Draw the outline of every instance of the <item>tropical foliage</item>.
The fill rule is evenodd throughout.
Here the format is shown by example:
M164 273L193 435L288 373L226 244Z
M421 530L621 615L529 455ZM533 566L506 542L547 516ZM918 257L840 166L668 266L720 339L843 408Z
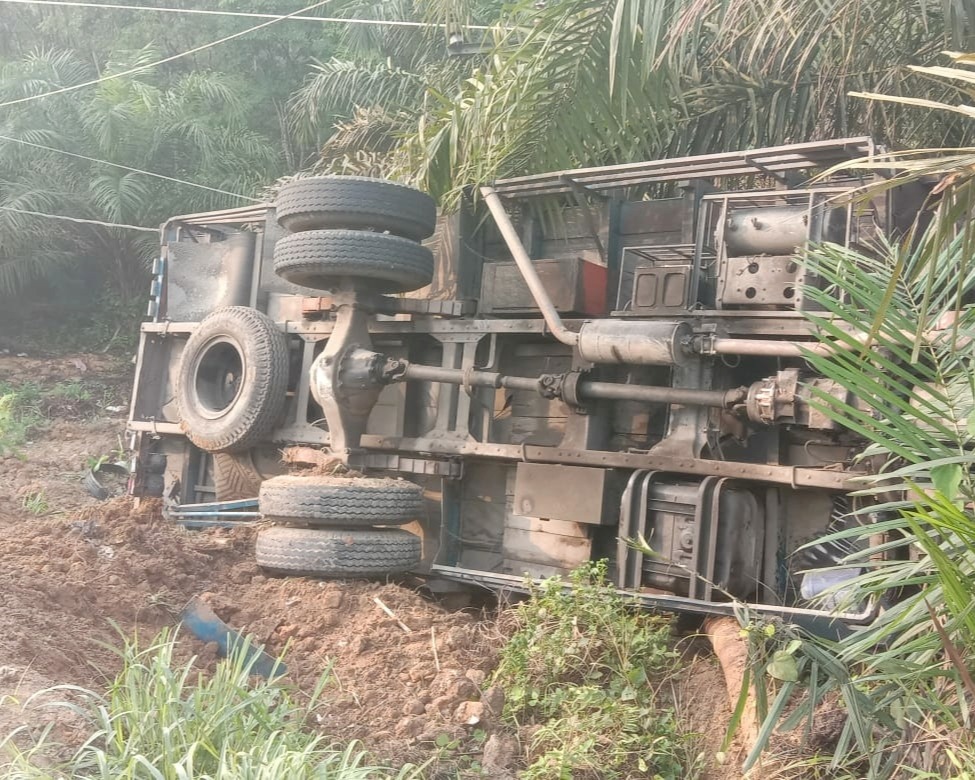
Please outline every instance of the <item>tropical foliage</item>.
M300 85L307 62L332 50L338 37L316 23L294 23L286 30L279 24L177 62L150 68L74 91L5 106L0 121L0 297L10 298L24 289L34 289L36 297L71 299L90 296L105 278L123 298L141 297L148 263L158 242L152 231L170 215L211 208L245 205L261 188L312 155L291 134L285 108L288 93ZM254 20L158 15L130 11L19 6L4 8L4 35L0 36L0 103L20 100L138 68L256 24ZM25 211L147 228L148 232L36 216ZM272 3L256 3L246 10L276 11Z
M901 108L848 97L855 90L938 99L952 94L952 87L928 81L907 67L934 63L943 49L970 43L975 17L971 3L932 4L919 0L827 0L818 3L756 0L619 0L599 3L565 0L546 4L520 3L495 30L489 57L452 95L428 94L420 122L393 154L389 170L401 176L413 175L420 184L453 204L465 185L507 175L801 141L864 133L899 147L959 145L969 137L969 128L947 117L922 118Z
M824 310L814 317L824 341L835 348L828 354L807 357L815 371L839 382L856 394L858 404L821 394L817 403L824 412L871 442L864 454L873 475L864 479L853 515L860 523L829 538L865 541L837 567L857 576L843 582L844 608L853 613L875 604L879 617L836 644L824 647L807 638L796 676L809 685L809 697L787 717L786 728L811 724L821 703L839 698L848 715L836 747L835 763L863 778L951 776L953 756L975 756L968 738L970 698L975 692L966 666L975 648L975 624L971 610L975 569L975 522L972 517L975 414L971 340L975 332L975 310L959 306L975 291L975 273L965 235L947 235L939 222L912 249L886 244L873 256L829 244L809 251L806 264L826 282L822 289L808 291ZM785 711L794 686L789 684L771 708L766 738Z
M968 142L968 126L951 114L931 121L901 106L850 98L851 90L950 100L957 86L931 80L908 66L937 64L940 51L970 43L975 15L970 0L940 5L918 0L826 0L816 3L755 0L560 0L506 4L493 0L396 1L335 0L312 13L371 19L447 23L446 39L463 41L448 52L443 29L278 23L192 57L76 92L8 107L0 123L0 134L253 197L279 176L303 169L379 174L417 183L454 208L464 187L502 175L866 133L899 147L961 145ZM31 95L186 50L248 27L253 20L154 14L135 11L20 6L6 10L0 51L0 100ZM170 214L247 201L0 140L0 203L33 203L38 211L153 227ZM9 296L37 278L60 278L65 268L100 267L127 293L144 271L151 236L7 212L0 223L0 295ZM271 0L240 5L227 0L220 9L281 12Z
M848 717L832 762L859 777L969 777L975 758L970 709L975 689L969 666L975 651L975 518L975 453L975 382L973 368L975 325L975 287L972 162L975 154L971 148L915 151L899 156L897 182L927 178L934 186L935 219L924 233L907 236L902 244L879 246L869 255L825 244L808 252L807 265L826 282L824 289L809 291L825 312L814 317L824 341L838 347L830 353L807 358L814 370L845 385L860 401L854 405L823 395L818 400L822 411L871 442L864 455L872 475L864 479L854 515L862 524L834 535L837 539L856 537L868 543L841 564L857 576L845 583L847 607L878 606L878 619L837 644L825 648L808 642L800 668L811 695L789 716L786 725L796 725L811 717L824 699L840 696ZM915 68L916 73L961 86L961 98L975 96L972 55L953 55L957 67ZM940 111L973 117L966 104L944 104L924 99L872 95L868 96L911 107L927 121L937 123ZM765 736L785 712L786 698L770 710Z

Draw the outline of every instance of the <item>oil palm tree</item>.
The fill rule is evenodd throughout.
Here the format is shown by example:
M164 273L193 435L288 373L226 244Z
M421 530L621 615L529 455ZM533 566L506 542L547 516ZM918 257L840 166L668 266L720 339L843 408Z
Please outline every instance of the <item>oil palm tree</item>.
M152 233L35 216L43 213L103 222L155 228L171 214L241 204L241 199L217 192L248 194L279 172L281 161L269 141L250 130L233 79L218 74L191 73L158 87L152 73L144 72L133 78L110 80L88 90L9 107L0 122L0 147L0 296L12 297L32 282L83 268L109 280L124 297L131 298L142 283L158 239ZM12 99L92 79L91 67L67 51L41 51L0 68L0 98ZM194 182L206 182L211 189L193 188L133 171L139 168ZM108 68L125 68L156 55L145 49Z
M918 179L928 181L934 213L930 226L906 236L900 244L880 245L869 255L826 244L809 250L806 264L829 283L826 289L808 291L825 312L814 316L823 340L844 348L807 358L815 371L844 385L860 400L855 406L823 395L817 403L826 414L867 441L872 475L864 478L854 516L863 523L835 535L836 539L856 537L867 544L840 565L862 573L844 585L850 601L884 605L875 622L828 648L815 647L802 663L810 693L785 720L793 725L812 717L819 702L841 690L849 714L833 764L857 764L858 777L964 777L975 762L975 743L969 738L975 683L969 669L975 650L975 423L975 281L973 207L975 203L975 148L958 146L894 153L882 161L855 161L848 167L882 169L888 178L865 195ZM933 94L952 95L951 103L925 97L868 93L851 96L897 106L920 131L957 121L963 138L975 115L968 102L975 96L975 54L952 54L953 66L913 66L910 71L933 81ZM783 714L787 701L784 695L771 710L765 736ZM871 345L866 349L851 333L869 334Z
M900 108L848 98L852 90L940 98L951 89L925 80L906 66L932 63L942 49L971 42L975 7L970 1L935 6L922 0L829 0L815 3L757 0L563 0L544 4L523 2L498 21L491 52L453 92L427 91L423 113L387 163L392 174L413 180L453 204L463 186L497 177L585 165L604 164L865 133L902 146L956 145L968 137L968 130L956 122L917 123Z

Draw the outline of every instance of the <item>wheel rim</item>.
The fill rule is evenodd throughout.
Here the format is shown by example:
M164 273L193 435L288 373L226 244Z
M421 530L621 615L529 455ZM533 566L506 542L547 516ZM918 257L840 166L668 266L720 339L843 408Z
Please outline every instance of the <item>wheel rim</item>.
M209 340L200 351L193 368L193 383L199 413L207 419L218 419L228 414L242 393L243 379L246 367L242 350L236 340L222 335Z

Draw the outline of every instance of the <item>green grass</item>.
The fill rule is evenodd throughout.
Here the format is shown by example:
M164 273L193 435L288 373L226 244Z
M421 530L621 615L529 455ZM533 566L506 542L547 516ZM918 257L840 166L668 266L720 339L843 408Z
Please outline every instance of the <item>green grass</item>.
M340 748L305 727L313 720L327 679L324 675L310 701L299 703L280 678L267 680L253 676L243 648L218 664L212 676L201 675L191 661L181 665L174 660L175 638L164 630L146 649L127 641L122 652L123 668L105 695L67 685L42 692L47 697L60 693L67 700L53 705L67 708L88 726L87 737L80 746L69 748L55 743L49 730L32 740L28 729L17 730L0 743L0 776L6 780L52 780L64 777L112 780L266 780L314 778L318 780L364 780L368 778L419 778L419 770L409 766L396 773L369 763L365 752L355 743Z
M44 515L48 513L50 507L45 494L43 491L29 492L23 497L22 504L23 508L30 513L36 516Z
M7 455L23 457L21 449L34 433L45 426L52 418L81 419L93 416L106 405L119 403L118 390L97 381L65 380L48 385L42 385L35 382L13 383L0 381L0 456Z
M685 780L696 776L698 761L693 754L693 737L682 730L671 700L663 693L680 660L672 649L670 620L633 608L606 583L606 563L586 565L570 576L571 590L557 577L532 590L529 600L511 611L516 627L502 652L495 679L507 692L505 716L515 726L533 726L533 734L527 747L529 766L522 776L528 780L646 777Z
M73 402L90 401L93 397L89 387L84 383L78 380L61 381L55 385L44 395L52 401L69 401Z
M30 383L16 387L0 381L0 455L13 455L21 457L20 447L26 442L33 431L44 421L38 405L41 395L40 386Z

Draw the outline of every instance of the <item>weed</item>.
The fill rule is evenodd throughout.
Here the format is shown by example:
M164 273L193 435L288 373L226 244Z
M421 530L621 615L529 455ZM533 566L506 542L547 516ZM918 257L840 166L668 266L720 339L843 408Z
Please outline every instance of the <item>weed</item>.
M434 741L434 756L430 764L440 771L435 774L436 777L449 775L465 778L485 774L479 759L482 754L484 744L487 739L487 733L482 729L476 729L464 738L457 737L447 733L440 733Z
M324 676L308 704L298 705L279 679L263 680L253 676L245 642L207 678L197 673L191 661L181 667L173 662L175 639L165 630L148 648L140 650L134 642L127 642L122 652L123 670L104 696L68 685L53 689L76 701L59 703L89 724L90 736L66 759L57 759L66 749L51 742L48 730L31 747L22 746L31 736L25 728L0 740L0 767L6 777L39 780L58 776L121 779L240 778L244 780L274 780L278 778L325 778L349 780L392 776L379 767L367 765L365 754L355 742L341 749L304 730L303 725L313 717L327 680ZM403 780L419 776L416 767L406 767L395 776ZM3 754L10 756L4 767Z
M100 468L110 462L109 456L105 455L98 456L86 455L83 461L82 470L85 471L97 472Z
M528 780L560 780L564 778L621 778L635 775L664 778L692 778L696 772L688 735L683 734L672 707L659 690L675 669L679 659L670 646L670 620L633 608L606 583L606 562L588 564L570 575L569 587L556 577L533 589L529 600L511 611L517 627L502 652L495 679L507 692L505 716L516 724L536 726L528 748L530 765L523 776Z
M61 399L74 402L91 400L92 396L91 393L84 383L78 380L57 382L46 394L49 398L56 400Z
M50 507L44 491L28 492L23 498L22 503L22 507L31 514L38 516L48 514Z
M40 392L36 385L27 384L17 388L5 383L0 382L0 456L11 455L22 457L19 449L26 441L35 428L39 426L43 419L37 405Z

